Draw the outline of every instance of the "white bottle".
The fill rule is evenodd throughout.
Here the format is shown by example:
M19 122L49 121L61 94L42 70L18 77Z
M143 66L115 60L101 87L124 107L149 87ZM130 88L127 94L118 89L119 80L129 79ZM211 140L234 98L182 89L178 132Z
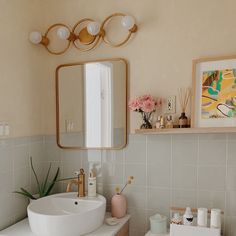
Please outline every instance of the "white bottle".
M187 207L184 215L183 216L183 224L186 225L191 226L193 223L193 215L191 211L191 208L189 207Z
M90 173L90 175L88 179L88 197L96 197L97 193L96 195L96 178L92 170Z
M207 227L207 223L208 211L206 208L198 208L197 222L198 226L203 227Z
M211 216L210 227L213 228L221 228L221 210L219 209L211 209Z

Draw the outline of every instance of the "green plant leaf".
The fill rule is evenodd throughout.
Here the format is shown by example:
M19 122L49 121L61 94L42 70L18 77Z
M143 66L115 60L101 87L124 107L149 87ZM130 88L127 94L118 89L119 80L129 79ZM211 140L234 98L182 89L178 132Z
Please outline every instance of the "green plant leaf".
M20 188L23 193L24 191L24 193L29 195L31 199L36 199L34 196L25 189L24 188Z
M50 163L47 173L44 183L42 187L42 192L44 193L45 192L48 180L48 179L50 172L52 164Z
M20 188L22 192L18 191L14 191L14 193L20 194L27 197L31 199L34 199L35 201L36 198L26 190L24 188Z
M16 191L13 192L16 193L28 198L29 198L33 199L27 194L22 192Z
M39 195L41 196L41 190L39 181L37 175L33 166L32 157L31 155L30 160L30 162L32 170L36 180L38 188Z
M49 186L46 192L45 191L45 196L49 195L49 193L50 193L52 189L55 184L59 174L60 168L58 167L57 171L52 182L51 181L51 185L50 183Z

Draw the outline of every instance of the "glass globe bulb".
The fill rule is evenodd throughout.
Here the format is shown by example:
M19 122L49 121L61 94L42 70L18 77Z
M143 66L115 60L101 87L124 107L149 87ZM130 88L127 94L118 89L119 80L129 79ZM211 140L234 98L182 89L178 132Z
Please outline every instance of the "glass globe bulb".
M99 34L101 27L100 23L96 22L90 22L87 26L87 30L90 35L95 36Z
M135 21L133 17L131 16L124 16L122 19L121 23L123 27L127 29L127 30L131 30L134 26L135 25Z
M70 32L68 28L64 27L60 27L57 31L57 35L60 39L67 40L69 38L70 34Z
M38 44L42 41L42 37L41 33L37 31L32 31L34 32L31 32L29 36L29 40L34 44Z

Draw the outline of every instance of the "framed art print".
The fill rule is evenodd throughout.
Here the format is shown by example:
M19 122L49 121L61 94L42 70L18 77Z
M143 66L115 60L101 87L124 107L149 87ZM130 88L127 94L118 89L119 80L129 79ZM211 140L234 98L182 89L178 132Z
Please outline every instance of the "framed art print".
M192 94L193 92L192 107L192 127L236 127L236 55L231 57L227 57L193 60L193 87Z

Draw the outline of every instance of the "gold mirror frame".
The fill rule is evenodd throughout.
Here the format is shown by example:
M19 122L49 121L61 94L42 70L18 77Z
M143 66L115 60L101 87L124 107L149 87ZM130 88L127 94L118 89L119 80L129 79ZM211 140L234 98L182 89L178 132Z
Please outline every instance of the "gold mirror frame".
M76 63L71 63L59 65L56 69L55 76L55 80L56 100L56 141L59 148L70 150L119 150L125 148L127 144L127 139L128 119L127 120L128 112L128 105L127 107L128 101L128 62L126 59L122 58L109 58L107 59L102 59L87 61L83 61ZM124 144L118 147L114 147L108 148L105 147L101 148L93 148L69 146L63 146L60 142L60 120L59 113L60 115L59 95L59 70L64 67L67 67L79 65L83 65L87 63L105 62L109 62L108 61L114 62L115 61L123 61L125 64L125 70L126 68L125 77L125 81L126 89L125 87L126 99L125 98L126 107L125 111L126 111L125 123Z

